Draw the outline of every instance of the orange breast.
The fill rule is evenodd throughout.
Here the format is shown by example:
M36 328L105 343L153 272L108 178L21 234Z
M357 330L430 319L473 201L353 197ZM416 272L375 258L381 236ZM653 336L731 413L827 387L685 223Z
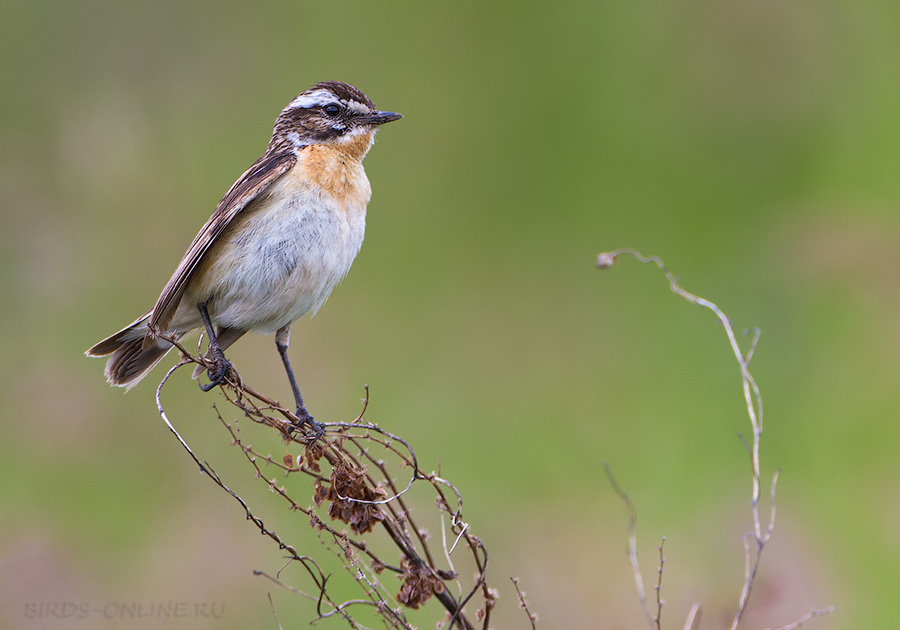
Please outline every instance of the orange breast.
M300 152L300 160L287 176L301 178L332 197L345 210L365 208L371 196L371 189L361 162L345 152L329 146L312 145Z

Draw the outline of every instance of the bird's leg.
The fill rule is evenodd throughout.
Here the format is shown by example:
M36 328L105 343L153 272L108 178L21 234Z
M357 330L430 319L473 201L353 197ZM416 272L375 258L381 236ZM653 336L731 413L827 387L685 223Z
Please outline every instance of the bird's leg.
M307 423L315 432L315 437L312 442L320 438L324 431L323 426L316 422L306 409L289 360L288 353L290 330L290 323L276 331L275 340L277 349L283 362L296 404L296 414L300 421L300 426Z
M209 338L209 343L208 354L211 358L216 368L208 370L208 376L210 383L206 385L199 384L200 389L204 391L209 391L215 387L224 383L229 372L232 368L232 364L226 358L223 351L220 346L208 312L207 303L204 302L197 305Z

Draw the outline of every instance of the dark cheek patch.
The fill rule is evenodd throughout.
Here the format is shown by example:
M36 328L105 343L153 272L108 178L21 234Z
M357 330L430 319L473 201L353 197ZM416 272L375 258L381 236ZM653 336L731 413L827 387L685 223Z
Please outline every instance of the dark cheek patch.
M323 141L339 137L345 133L348 128L345 120L335 121L317 116L310 116L301 122L302 125L312 139L316 141ZM334 127L337 121L339 128Z

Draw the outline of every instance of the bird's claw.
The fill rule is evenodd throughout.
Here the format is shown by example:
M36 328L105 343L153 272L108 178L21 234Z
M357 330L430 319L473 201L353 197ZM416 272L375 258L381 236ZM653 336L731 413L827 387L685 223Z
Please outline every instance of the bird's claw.
M227 383L227 378L233 368L232 363L224 357L224 353L217 345L210 349L211 359L214 365L214 369L210 369L206 372L210 382L205 385L200 382L199 386L202 391L207 392L215 387Z
M314 420L305 407L298 407L296 410L296 415L298 420L291 428L291 432L299 430L302 426L307 425L312 429L315 434L313 438L309 443L308 446L312 446L315 442L321 438L324 433L324 426Z

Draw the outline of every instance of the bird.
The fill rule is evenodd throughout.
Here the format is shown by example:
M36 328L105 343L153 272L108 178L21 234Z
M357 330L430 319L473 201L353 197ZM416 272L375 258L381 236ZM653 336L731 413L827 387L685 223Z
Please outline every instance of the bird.
M205 392L224 383L233 368L223 352L248 331L275 334L275 341L294 396L298 420L322 431L305 407L288 355L291 323L307 314L314 315L348 272L363 243L367 207L372 191L362 163L381 125L403 118L401 114L379 110L361 90L345 82L323 81L298 94L277 116L267 149L229 189L191 243L153 308L129 325L91 347L85 354L90 357L109 357L104 373L110 385L131 389L173 348L172 342L199 328L207 333L208 384L199 384ZM203 373L204 366L198 366L194 378Z

